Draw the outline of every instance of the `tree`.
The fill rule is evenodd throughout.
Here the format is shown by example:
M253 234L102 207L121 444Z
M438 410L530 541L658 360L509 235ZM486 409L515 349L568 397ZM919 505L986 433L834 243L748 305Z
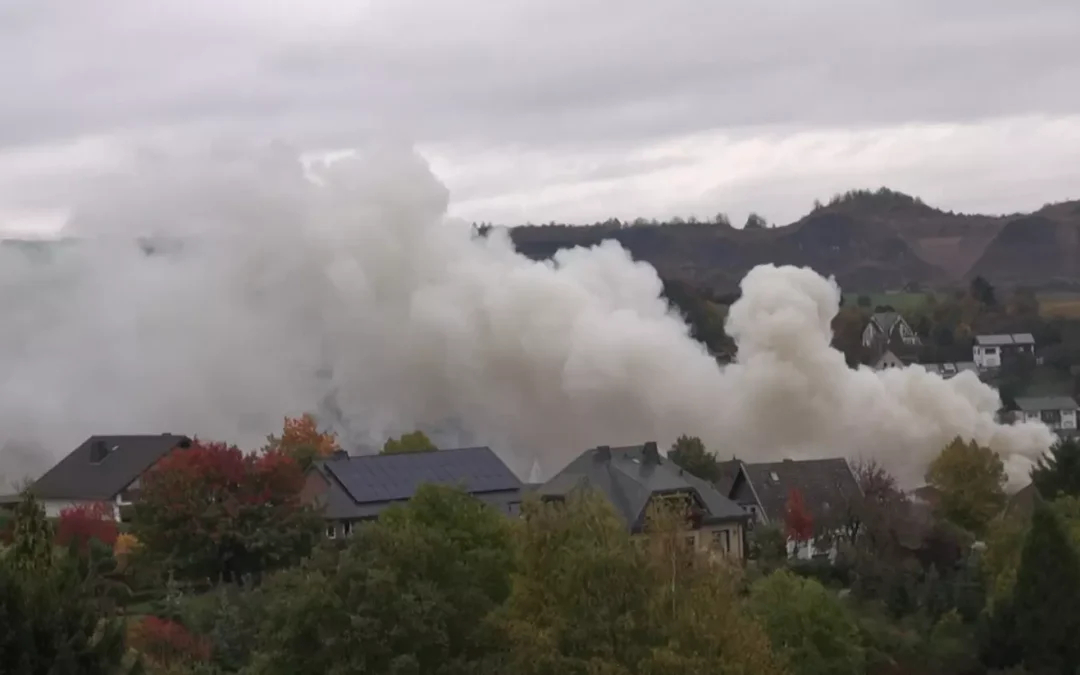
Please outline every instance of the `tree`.
M1049 454L1040 458L1031 472L1031 478L1037 492L1045 499L1053 500L1063 496L1080 496L1080 442L1073 438L1060 439L1051 449Z
M745 224L744 229L764 229L768 227L766 220L761 216L752 212L749 215Z
M116 543L119 532L113 513L112 504L105 502L95 502L93 503L76 505L62 510L59 517L56 534L56 540L60 545L67 546L71 545L84 552L89 548L92 539L110 547Z
M813 538L813 519L805 504L801 491L796 488L792 488L789 494L785 510L785 524L786 534L789 539L795 542L796 554L800 545L809 543Z
M51 530L42 510L28 494L17 508L12 544L0 552L0 661L4 672L14 675L32 675L38 673L77 673L89 675L113 675L121 673L125 655L123 623L106 597L94 594L100 587L95 567L61 550L54 551Z
M994 287L982 276L976 276L972 281L970 287L970 294L976 301L988 307L993 307L997 305L997 301Z
M966 443L958 436L932 462L926 475L927 483L938 491L939 499L937 507L942 517L980 536L984 533L990 520L1002 511L1007 499L1004 489L1007 478L1002 460L993 450L980 446L974 441Z
M761 627L741 610L735 570L684 544L685 513L651 508L647 532L633 539L605 499L594 493L575 494L564 503L529 503L518 533L518 570L510 598L495 618L508 644L501 661L493 671L537 675L545 673L642 673L646 675L709 673L771 674L781 671Z
M387 440L380 454L386 455L393 454L412 453L436 451L438 449L430 439L421 431L418 430L411 433L404 434L398 439L391 438Z
M279 574L264 587L267 598L266 616L250 672L266 675L308 672L331 673L462 673L495 650L485 618L509 595L513 562L511 523L501 512L460 491L443 486L424 485L407 504L385 510L379 520L357 529L342 552L322 550L299 567ZM318 636L318 649L312 649L314 636Z
M724 212L720 212L715 215L714 219L714 223L726 227L731 227L731 223L729 217Z
M1080 558L1057 517L1047 506L1039 504L1033 515L1031 530L1024 544L1016 585L1013 604L1018 642L1022 650L1025 664L1032 672L1073 673L1080 667L1080 643L1076 640L1080 632Z
M800 577L786 570L779 570L756 582L751 587L749 605L751 610L764 626L774 650L784 657L795 675L831 675L865 673L865 657L858 630L842 601L815 580Z
M312 460L329 456L341 449L336 434L328 431L319 431L315 417L308 412L297 418L284 417L283 432L281 438L274 435L268 436L267 451L280 451L294 458L303 469L307 468Z
M174 450L144 475L142 489L134 508L133 531L140 543L139 553L162 564L179 578L200 581L233 581L294 563L309 552L322 526L318 514L300 500L305 476L294 459L276 450L259 455L245 454L234 446L196 441L190 447Z
M707 451L700 438L682 435L674 443L668 453L668 458L675 464L692 475L710 482L719 481L723 476L715 454Z

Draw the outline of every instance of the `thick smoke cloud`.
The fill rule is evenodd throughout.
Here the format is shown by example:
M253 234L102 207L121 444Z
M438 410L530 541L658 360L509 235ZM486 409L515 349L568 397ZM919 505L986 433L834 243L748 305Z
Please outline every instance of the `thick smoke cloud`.
M731 308L727 329L739 344L739 362L720 370L660 297L661 283L651 266L634 262L617 244L563 251L547 264L517 256L504 232L477 238L468 224L444 217L449 196L417 154L383 147L307 169L290 149L229 147L183 153L140 155L125 172L95 185L75 208L68 230L79 241L35 256L7 246L0 250L0 469L10 478L40 472L91 433L183 432L256 447L289 416L313 409L355 446L378 446L389 435L424 427L445 444L488 443L524 476L536 460L549 476L587 446L673 440L680 433L698 434L723 457L873 456L908 481L916 481L933 455L958 433L996 448L1018 471L1052 439L1042 425L995 425L996 393L966 373L946 382L921 370L851 371L828 342L840 295L835 284L804 268L761 266L742 280L743 297ZM153 243L158 253L147 257L138 240Z

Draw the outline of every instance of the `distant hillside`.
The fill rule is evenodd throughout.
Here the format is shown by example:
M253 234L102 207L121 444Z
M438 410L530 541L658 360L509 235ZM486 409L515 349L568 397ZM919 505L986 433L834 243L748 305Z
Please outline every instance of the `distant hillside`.
M791 224L768 229L736 229L725 223L621 223L617 221L585 226L553 225L516 227L510 233L519 251L533 258L546 258L561 248L592 245L607 238L619 241L636 258L653 264L664 278L677 278L721 292L730 291L751 267L763 263L807 265L822 273L835 276L844 288L870 291L902 288L910 283L932 286L959 284L979 274L996 284L1041 286L1080 282L1080 202L1065 202L1047 206L1035 213L998 216L959 214L934 209L917 198L883 188L877 191L855 191L839 196Z

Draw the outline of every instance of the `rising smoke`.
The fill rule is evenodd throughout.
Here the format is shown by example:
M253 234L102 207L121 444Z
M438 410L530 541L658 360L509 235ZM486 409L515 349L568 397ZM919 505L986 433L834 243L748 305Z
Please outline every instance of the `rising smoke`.
M1052 439L1042 425L1000 426L993 421L998 395L967 373L946 381L915 368L876 373L850 370L828 342L840 295L835 284L804 268L761 266L747 274L727 327L738 344L739 362L720 370L660 297L661 283L652 267L634 261L615 243L561 252L548 264L517 256L504 232L478 238L465 222L444 218L449 196L416 154L383 148L306 169L296 154L277 146L138 156L126 171L101 182L75 207L67 232L79 242L51 250L47 262L7 246L0 251L0 470L10 478L40 472L91 433L182 432L256 447L289 416L313 409L355 446L378 446L389 435L424 427L445 444L489 443L523 476L536 460L548 476L588 446L700 435L717 454L748 459L858 455L878 458L906 481L916 481L935 452L958 433L997 449L1017 472ZM136 241L150 242L158 253L148 256Z

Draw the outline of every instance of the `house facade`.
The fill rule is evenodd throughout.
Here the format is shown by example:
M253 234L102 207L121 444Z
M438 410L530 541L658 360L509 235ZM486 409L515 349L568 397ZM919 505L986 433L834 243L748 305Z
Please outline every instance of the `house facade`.
M1017 406L1016 418L1020 421L1040 421L1055 432L1075 432L1077 428L1077 412L1080 408L1075 399L1067 396L1051 396L1049 397L1017 397L1015 401Z
M127 507L131 505L138 492L141 476L172 450L190 446L191 440L185 436L169 434L148 435L91 436L30 486L30 493L40 502L48 517L58 517L63 510L74 506L107 503L112 506L114 518L120 521L127 520Z
M641 445L621 447L600 446L586 451L551 479L535 490L539 498L546 501L564 500L579 491L591 490L603 494L632 534L641 534L644 530L651 506L676 500L686 505L692 514L691 527L686 533L688 543L699 549L741 561L745 559L748 514L709 483L685 472L660 454L655 441Z
M870 318L862 333L862 344L866 348L878 351L882 351L893 345L904 345L914 347L921 344L921 340L904 318L897 312L887 311L889 312L876 312Z
M999 368L1010 359L1028 355L1033 359L1036 357L1035 342L1033 336L1029 333L1005 334L979 335L975 337L972 353L972 360L980 370L994 369Z
M736 459L721 464L725 477L720 486L730 499L746 510L754 524L775 525L786 531L789 500L794 492L798 493L813 524L815 535L807 542L799 542L788 536L788 553L801 558L824 556L833 557L836 552L836 532L846 524L852 512L851 507L863 496L859 483L846 460L842 458L785 461L764 463L746 463Z
M341 451L330 458L316 461L308 471L302 494L304 501L321 507L326 521L326 536L331 539L350 535L356 524L377 518L382 511L393 505L406 503L422 484L431 483L457 487L511 516L519 514L522 497L522 483L491 449L485 446L387 455L349 455Z

